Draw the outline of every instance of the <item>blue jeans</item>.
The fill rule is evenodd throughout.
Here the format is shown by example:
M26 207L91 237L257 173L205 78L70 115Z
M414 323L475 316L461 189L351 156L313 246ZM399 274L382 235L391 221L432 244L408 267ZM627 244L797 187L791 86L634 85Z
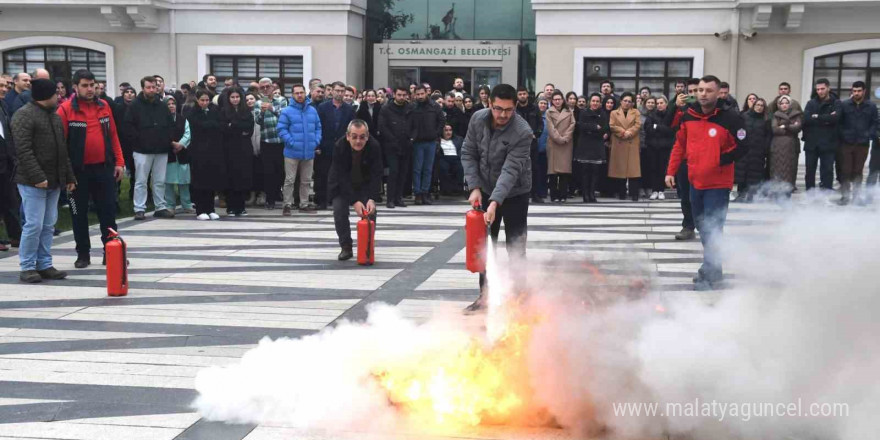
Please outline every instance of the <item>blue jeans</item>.
M703 263L699 271L700 276L710 282L720 281L723 277L721 250L721 244L723 229L728 209L730 189L712 189L700 190L690 186L690 198L693 215L704 250L704 256Z
M429 193L431 183L431 178L436 150L437 143L431 141L427 142L414 142L413 147L413 191L416 195Z
M58 202L61 190L60 188L50 189L42 189L27 185L18 184L18 189L22 199L22 210L24 214L24 220L19 251L21 271L47 269L52 266L51 248L53 240L54 227L58 216Z

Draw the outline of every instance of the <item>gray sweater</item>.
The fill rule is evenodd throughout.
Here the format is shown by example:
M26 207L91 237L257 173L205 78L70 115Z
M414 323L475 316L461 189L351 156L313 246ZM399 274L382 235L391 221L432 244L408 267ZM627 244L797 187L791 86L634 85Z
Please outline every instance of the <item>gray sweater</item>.
M531 189L531 167L530 150L533 136L531 128L523 118L514 113L507 125L494 131L491 126L491 109L483 109L473 113L463 145L461 157L465 178L469 188L480 188L483 193L490 194L489 200L503 205L504 199L530 193Z

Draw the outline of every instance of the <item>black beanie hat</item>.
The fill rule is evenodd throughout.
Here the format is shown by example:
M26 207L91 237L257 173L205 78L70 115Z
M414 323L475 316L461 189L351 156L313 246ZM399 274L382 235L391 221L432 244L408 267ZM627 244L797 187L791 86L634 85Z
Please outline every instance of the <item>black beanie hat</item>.
M43 101L51 98L56 92L56 87L55 83L47 79L36 79L31 82L31 89L32 99L35 101Z

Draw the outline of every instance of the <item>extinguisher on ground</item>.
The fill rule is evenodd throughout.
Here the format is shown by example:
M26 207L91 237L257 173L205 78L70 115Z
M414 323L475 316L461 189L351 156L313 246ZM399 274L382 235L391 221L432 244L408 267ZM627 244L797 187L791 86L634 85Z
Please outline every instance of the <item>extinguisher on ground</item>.
M466 231L466 269L473 273L484 273L486 269L487 236L488 230L484 215L484 212L478 204L474 204L473 208L467 212L465 229Z
M109 296L123 296L127 295L128 289L126 243L115 230L108 228L109 233L107 243L105 244L106 266L107 288Z
M365 209L362 217L357 224L357 242L358 246L357 261L359 265L373 265L375 261L375 221L368 216Z

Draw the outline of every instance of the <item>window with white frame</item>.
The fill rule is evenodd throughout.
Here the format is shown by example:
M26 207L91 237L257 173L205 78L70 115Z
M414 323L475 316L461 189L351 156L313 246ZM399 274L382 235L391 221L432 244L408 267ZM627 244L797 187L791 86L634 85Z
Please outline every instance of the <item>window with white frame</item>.
M224 79L229 78L234 78L242 88L246 89L251 82L267 77L282 84L285 95L289 96L292 92L292 85L298 83L303 83L303 56L264 56L242 55L211 55L210 60L210 72L218 78L218 89L222 90Z
M829 79L832 91L838 95L841 100L849 98L852 84L857 81L865 82L868 92L876 98L880 98L880 50L860 50L827 55L815 58L813 69L813 82L821 78Z
M673 93L675 82L692 78L694 58L584 58L584 68L583 89L585 97L594 92L600 92L601 83L606 80L611 80L614 84L614 93L618 95L626 91L636 93L643 87L649 87L653 95L661 95L668 96Z
M39 68L48 70L52 78L59 78L70 80L74 72L81 69L86 69L92 72L98 81L106 81L107 70L106 63L106 54L98 51L76 47L62 46L31 46L5 51L3 53L3 71L11 74L24 73L32 73Z

